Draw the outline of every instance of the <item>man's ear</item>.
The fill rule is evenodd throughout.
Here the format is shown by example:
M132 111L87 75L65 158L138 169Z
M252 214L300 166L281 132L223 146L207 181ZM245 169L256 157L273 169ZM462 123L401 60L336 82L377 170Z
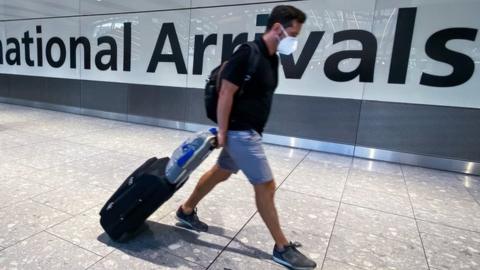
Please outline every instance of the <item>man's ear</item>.
M280 39L284 37L283 30L283 28L281 24L277 22L278 23L274 23L271 29L272 29L273 33Z
M282 25L279 23L277 22L273 24L272 29L276 32L274 33L281 34L282 30Z

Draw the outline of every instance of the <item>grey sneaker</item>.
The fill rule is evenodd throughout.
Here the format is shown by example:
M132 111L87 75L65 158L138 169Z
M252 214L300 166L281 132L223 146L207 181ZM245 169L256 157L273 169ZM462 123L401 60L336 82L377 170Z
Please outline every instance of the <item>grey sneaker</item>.
M301 246L301 244L297 242L291 243L283 248L285 249L280 252L274 246L273 253L273 260L278 263L291 269L299 270L308 269L312 269L316 268L317 264L299 251L297 248Z
M208 231L208 225L205 223L199 220L196 209L194 209L192 213L188 215L184 213L182 207L180 206L176 213L176 217L178 221L190 228L194 230L204 232Z

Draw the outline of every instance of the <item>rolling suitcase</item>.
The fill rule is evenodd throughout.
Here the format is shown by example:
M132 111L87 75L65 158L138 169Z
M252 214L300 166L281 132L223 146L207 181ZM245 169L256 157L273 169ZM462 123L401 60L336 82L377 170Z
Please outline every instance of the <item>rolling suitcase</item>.
M159 159L155 157L149 159L130 175L110 198L103 207L100 212L100 224L112 240L120 240L123 235L136 231L152 213L156 211L162 204L172 197L175 192L187 181L190 174L211 152L215 148L216 138L216 130L210 130L207 137L205 132L197 134L183 143L173 154L172 159L165 157ZM170 167L169 179L166 174L168 164Z

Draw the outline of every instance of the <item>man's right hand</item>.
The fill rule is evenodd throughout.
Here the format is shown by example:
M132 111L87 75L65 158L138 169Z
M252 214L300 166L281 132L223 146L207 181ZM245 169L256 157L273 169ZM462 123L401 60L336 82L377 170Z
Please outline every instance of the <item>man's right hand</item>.
M224 146L226 142L227 137L226 133L220 132L217 135L217 148L221 148L224 147Z

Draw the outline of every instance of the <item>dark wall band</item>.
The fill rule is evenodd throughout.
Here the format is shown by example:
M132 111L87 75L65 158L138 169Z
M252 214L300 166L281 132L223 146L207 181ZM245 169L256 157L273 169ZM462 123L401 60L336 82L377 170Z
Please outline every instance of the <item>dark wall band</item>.
M480 162L480 110L452 107L331 98L287 95L276 95L266 133L320 141L359 146L427 156L474 162ZM177 87L169 87L53 78L0 74L0 96L14 99L27 100L134 116L138 116L183 122L213 125L205 116L202 90Z

